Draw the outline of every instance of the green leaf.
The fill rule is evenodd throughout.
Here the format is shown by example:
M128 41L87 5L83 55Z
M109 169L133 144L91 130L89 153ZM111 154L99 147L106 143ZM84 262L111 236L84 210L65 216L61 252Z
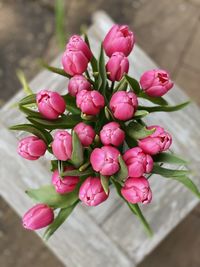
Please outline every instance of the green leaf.
M123 77L114 89L114 92L121 91L126 91L127 89L128 84L127 81L125 77Z
M140 97L149 101L155 104L163 106L164 105L168 105L168 103L164 98L160 97L152 97L147 95L144 91L140 91L139 95L137 96Z
M57 74L67 77L67 78L71 78L71 76L62 69L60 68L54 67L49 65L45 62L42 60L40 60L40 64L45 68L50 71Z
M120 170L115 174L115 178L118 180L123 181L128 177L128 170L126 165L121 155L117 158L119 159Z
M168 178L183 176L188 174L191 172L188 170L176 170L164 168L155 163L153 168L152 173L161 175Z
M67 94L61 97L65 98L64 99L66 104L66 109L73 114L81 114L81 112L79 108L77 107L76 102L76 98L70 95L71 94Z
M74 130L72 133L72 145L73 149L72 150L71 161L73 165L77 168L79 168L83 163L84 162L83 147L78 136Z
M104 52L102 44L101 47L99 58L98 70L99 74L98 79L98 87L97 89L104 95L105 95L105 91L107 82L107 75L105 65Z
M140 119L148 115L150 113L148 111L144 110L137 110L134 115L134 119Z
M17 76L23 88L24 92L28 95L32 95L33 93L33 92L29 86L24 74L21 70L17 70Z
M153 234L152 230L149 224L145 218L141 210L138 205L139 204L132 204L128 202L127 203L127 204L132 212L137 215L138 219L139 218L143 225L146 231L149 236L152 236Z
M56 33L57 39L60 49L62 49L65 47L66 39L65 41L66 36L64 26L65 15L64 8L64 1L62 0L56 0L55 3L55 15L56 29Z
M88 176L93 174L95 172L91 169L93 168L89 168L83 171L77 170L72 170L66 171L61 174L63 176L61 177L68 176L78 176L80 177L85 176L89 175Z
M26 105L35 104L36 102L36 94L31 94L25 97L19 101L19 105Z
M74 204L78 199L78 188L76 188L73 192L62 195L57 193L54 187L55 186L49 185L45 186L43 186L38 189L31 189L26 191L27 195L34 200L39 203L44 203L53 208L65 208L70 206Z
M109 108L106 106L104 108L105 116L108 120L112 120L110 119L115 120L113 115Z
M90 61L92 68L93 72L98 72L98 64L97 60L93 54L91 61ZM91 48L88 36L85 30L86 29L83 29L83 33L84 39L89 48Z
M136 139L134 140L142 139L149 136L150 135L155 132L155 128L151 129L150 130L146 128L146 126L140 124L140 123L132 121L127 127L126 130L127 135L130 136L130 137Z
M106 194L108 195L109 191L109 178L105 176L101 175L100 176L101 184Z
M130 87L135 93L137 95L140 93L141 89L139 84L137 80L127 75L125 75L125 78L128 83Z
M19 110L26 114L28 116L34 117L37 118L42 118L41 114L38 112L30 108L28 108L24 106L21 106L20 104L19 109Z
M78 115L63 115L62 117L55 120L49 120L41 118L28 117L27 119L32 123L36 125L38 125L45 128L46 129L52 130L57 129L69 129L73 128L76 124L82 121L81 117Z
M172 106L157 106L153 107L145 106L138 106L138 110L145 110L149 112L149 113L156 112L172 112L180 110L186 107L190 102L191 101L186 101L188 102L184 102L178 105Z
M52 224L49 225L44 234L43 238L46 240L48 240L61 225L62 225L72 212L76 206L79 202L80 201L78 201L73 204L73 205L66 208L60 210L58 214L54 220Z
M58 160L51 160L51 172L53 172L58 169Z
M184 185L190 190L199 198L200 198L200 193L197 187L194 183L189 177L185 176L181 176L177 177L173 177L171 178L178 181ZM168 178L170 178L169 176Z
M139 218L143 225L145 229L148 234L148 235L152 236L152 231L148 223L142 213L142 212L137 204L132 204L126 201L123 197L121 193L121 189L122 187L118 182L111 178L111 180L115 187L118 194L126 203L132 212Z
M153 157L154 162L172 163L173 164L182 164L184 165L188 163L188 162L182 159L178 156L174 154L165 152L158 154L154 156Z
M43 129L40 129L35 126L36 125L28 124L22 124L18 125L12 126L8 129L12 130L23 131L31 133L44 140L48 146L52 141L53 139L50 133L49 133Z
M138 145L137 140L134 140L136 139L129 137L131 136L126 135L125 139L128 146L130 148L134 147Z

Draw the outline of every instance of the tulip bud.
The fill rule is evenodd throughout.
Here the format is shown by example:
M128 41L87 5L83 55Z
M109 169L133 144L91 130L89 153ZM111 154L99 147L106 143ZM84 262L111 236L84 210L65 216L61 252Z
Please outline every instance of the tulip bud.
M173 87L173 83L170 79L169 74L164 70L149 70L151 71L147 71L141 76L140 81L141 86L147 95L154 97L160 97L164 95L166 93Z
M113 53L117 52L121 52L126 56L128 56L132 50L135 42L135 38L133 32L128 29L130 28L126 25L114 25L107 34L103 42L103 46L106 53L109 58Z
M52 176L52 183L55 187L57 193L62 194L70 193L71 192L76 188L76 186L79 181L79 177L77 176L68 176L60 177L58 170L55 170ZM67 167L63 170L65 171L69 171L75 169L72 167Z
M82 75L76 75L74 76L69 80L68 89L70 95L72 96L76 96L78 92L82 91L83 90L91 90L91 85L86 78Z
M93 128L89 125L86 124L82 122L78 123L74 128L74 130L78 136L82 144L82 145L87 147L87 146L91 145L95 137L95 132Z
M80 188L79 193L79 197L82 202L88 206L96 206L100 204L108 198L108 194L106 194L101 184L101 182L99 178L97 177L88 177L83 183Z
M100 134L101 142L105 145L110 145L119 146L123 143L125 138L125 134L123 130L121 129L119 124L116 122L111 122L105 125L104 126L100 132Z
M70 134L66 131L62 130L58 130L55 135L52 144L52 149L53 153L58 160L66 161L67 160L71 158L72 150L72 138Z
M79 74L81 74L86 71L88 63L88 59L87 58L82 51L74 51L70 49L67 49L64 53L62 57L62 64L65 72L72 76Z
M100 111L100 109L104 107L105 103L104 98L98 91L95 90L91 91L83 90L79 92L76 97L76 102L77 106L81 109L81 111L87 115L97 115Z
M90 61L92 57L92 53L85 41L83 41L83 40L80 36L76 35L73 35L69 40L68 44L66 46L66 50L79 51L81 51L85 56L88 60L89 61Z
M57 119L59 116L60 115L64 113L66 106L65 102L61 95L56 92L52 92L48 90L42 90L37 94L36 99L39 112L46 118L49 119Z
M107 73L108 71L109 73L109 79L112 81L120 81L122 78L124 74L128 73L129 67L129 62L127 57L125 57L123 53L119 52L115 52L110 58L106 66Z
M35 230L40 229L47 226L53 222L54 218L54 214L52 209L48 206L44 204L37 204L27 211L23 217L22 221L23 223L23 227L30 230Z
M47 147L47 146L43 140L35 136L30 136L24 138L19 141L18 148L17 150L19 155L26 159L31 160L36 160L45 154Z
M124 198L129 202L133 204L140 203L147 204L151 202L152 198L152 194L148 180L144 177L134 178L131 177L126 180L124 185L121 190L121 193Z
M145 173L149 173L152 171L153 167L153 160L151 156L147 154L144 153L140 147L133 147L135 148L128 149L123 156L123 160L124 160L128 168L128 175L131 177L140 177Z
M119 92L114 93L110 101L110 108L113 113L115 118L125 121L130 119L133 118L134 115L137 109L138 103L138 101L136 95L132 92L119 91Z
M154 133L147 137L143 139L139 140L138 144L141 149L146 153L151 154L149 155L154 155L161 152L166 151L171 146L172 142L172 138L170 134L164 130L165 129L159 126L149 126L151 127L146 127L150 130L154 128L156 129Z
M115 148L111 146L104 146L100 148L95 148L92 152L90 157L90 161L92 166L95 171L99 172L103 175L108 176L112 175L119 171L119 165L118 158L120 154L118 150Z

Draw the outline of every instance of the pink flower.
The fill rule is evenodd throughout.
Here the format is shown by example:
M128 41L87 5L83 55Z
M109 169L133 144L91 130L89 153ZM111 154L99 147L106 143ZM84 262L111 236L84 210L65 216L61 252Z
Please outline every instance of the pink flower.
M92 53L85 41L83 41L83 39L78 35L73 35L69 40L68 44L66 46L66 50L79 51L81 51L85 56L88 60L89 61L90 61L92 57Z
M66 176L61 178L59 175L59 174L58 170L57 170L53 172L52 179L52 183L55 187L57 193L62 194L70 193L71 192L75 189L77 184L79 181L79 177L77 176ZM65 171L69 171L75 169L72 167L67 167L66 166Z
M60 115L64 113L66 106L65 102L61 95L56 92L52 92L48 90L42 90L37 94L36 98L38 109L41 114L46 118L49 119L57 119L59 116Z
M123 53L119 52L116 52L113 54L112 55L107 63L106 68L107 72L109 72L109 79L112 81L120 81L122 78L124 74L128 73L129 67L129 62L127 57L125 57Z
M140 202L144 204L147 204L151 202L152 198L152 192L148 181L145 177L133 178L131 177L126 180L124 185L121 190L122 196L129 202L133 204L139 203Z
M172 142L172 138L170 134L164 130L165 129L159 126L151 126L146 128L151 129L155 128L156 129L154 133L147 137L143 139L139 140L138 144L144 152L150 154L150 155L154 155L163 151L166 151L171 146Z
M18 146L17 151L19 155L26 159L31 160L36 160L45 154L47 147L47 146L44 141L35 136L28 136L30 137L26 137L20 140Z
M109 58L113 53L117 52L121 52L126 56L128 56L132 50L135 42L135 38L133 32L128 29L130 28L126 25L113 25L113 26L107 34L103 42L103 46L106 53Z
M147 95L154 97L158 97L162 96L166 93L173 87L173 83L170 79L169 75L165 70L161 70L157 69L159 70L153 70L147 71L141 76L140 81L141 86Z
M97 177L88 177L83 183L80 188L79 192L79 196L80 200L88 206L96 206L100 204L108 198L108 196L105 192L101 184L101 182L99 178Z
M86 124L82 122L78 123L74 128L74 130L78 136L82 144L82 145L87 147L87 146L91 145L95 137L95 132L93 128L89 125Z
M68 89L70 95L72 96L76 96L78 92L80 92L82 90L91 90L91 85L86 78L82 75L76 75L74 76L69 80Z
M135 148L128 149L123 156L123 158L128 168L128 175L131 177L139 177L143 175L145 173L149 173L152 171L153 167L153 160L151 156L147 154L144 153L140 147L133 147Z
M47 226L52 223L54 219L54 215L53 211L50 207L45 204L37 204L27 211L23 217L22 221L23 223L23 227L30 230L36 230Z
M58 160L62 160L65 161L71 158L72 150L72 138L70 134L66 131L62 130L58 130L55 135L52 143L52 147L53 153Z
M125 121L130 119L133 118L135 112L136 112L138 104L138 101L136 95L132 92L119 91L119 92L114 93L110 101L110 108L112 111L114 115L117 119Z
M98 91L95 90L91 91L83 90L79 92L76 97L76 102L77 106L81 109L82 112L88 115L97 115L100 111L100 109L104 107L105 103L104 98Z
M86 71L88 63L88 59L84 54L82 51L76 51L69 49L67 49L64 53L62 57L62 64L65 72L72 76L79 74L81 74Z
M125 133L124 132L120 127L120 125L116 122L111 122L105 125L104 126L100 132L100 136L101 142L105 145L112 145L117 146L121 145L124 141L125 137Z
M111 146L104 146L100 148L95 148L92 152L90 157L90 161L92 166L95 171L99 172L103 175L108 176L115 174L119 169L119 165L118 158L120 154L118 150L115 148Z

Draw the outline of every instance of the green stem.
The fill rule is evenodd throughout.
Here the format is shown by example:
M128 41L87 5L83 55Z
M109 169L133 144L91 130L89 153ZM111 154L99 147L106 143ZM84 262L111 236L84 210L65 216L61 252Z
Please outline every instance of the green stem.
M92 80L88 71L87 69L85 72L85 73L87 77L87 80L93 85L95 85L94 81Z

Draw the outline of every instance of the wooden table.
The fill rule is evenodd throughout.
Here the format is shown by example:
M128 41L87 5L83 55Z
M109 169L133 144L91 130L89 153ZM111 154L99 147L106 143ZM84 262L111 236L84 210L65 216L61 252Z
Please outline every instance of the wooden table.
M100 266L131 267L135 266L163 240L170 231L197 205L198 201L187 189L177 182L154 175L150 180L154 196L152 204L142 208L155 233L153 238L148 238L139 222L131 213L125 204L120 201L112 191L109 199L103 204L96 208L89 208L79 205L71 216L49 241L47 245L64 264L71 267ZM14 124L24 122L24 117L10 106L22 97L24 92L19 92L1 109L0 147L1 168L0 193L11 206L17 211L20 216L33 204L23 191L30 187L36 188L41 185L50 183L51 176L48 164L44 159L36 162L30 162L18 157L16 152L17 140L23 133L11 133L6 127ZM155 113L147 123L161 124L173 135L173 150L182 155L191 162L190 166L195 172L192 178L200 186L199 178L195 175L200 173L200 150L198 146L200 137L200 110L194 103L185 109L176 113ZM114 22L104 13L100 11L94 15L93 24L88 31L94 53L98 53L100 46L100 42ZM65 78L43 70L29 85L35 92L45 88L61 91L66 91L67 83ZM136 45L130 57L130 74L138 79L145 70L156 68L156 64ZM189 98L176 85L165 98L172 104L177 104ZM52 64L60 66L60 55Z

